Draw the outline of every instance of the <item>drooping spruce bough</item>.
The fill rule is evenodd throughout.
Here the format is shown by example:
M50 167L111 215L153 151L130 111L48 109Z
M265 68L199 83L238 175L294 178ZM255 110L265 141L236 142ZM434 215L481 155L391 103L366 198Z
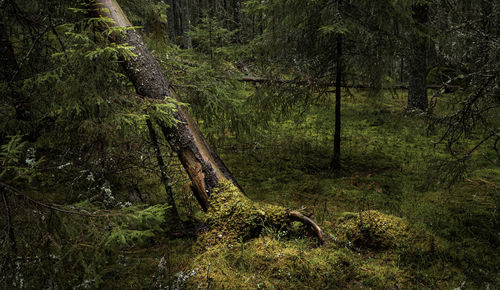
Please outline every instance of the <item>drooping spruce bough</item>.
M276 226L294 221L298 221L312 228L319 240L323 243L323 230L312 220L298 211L294 211L281 207L252 203L246 196L229 170L211 147L203 136L197 125L184 108L176 105L177 109L174 113L175 124L169 125L159 121L159 125L172 150L176 152L192 183L193 192L204 211L208 211L209 223L212 227L212 231L218 231L217 238L235 234L234 238L248 238L259 233L258 229L264 226ZM165 100L177 103L179 99L162 70L158 62L147 48L138 32L134 29L119 5L115 0L96 0L96 12L102 17L107 17L113 20L110 25L127 28L122 36L114 36L114 40L134 47L133 52L135 56L124 61L126 73L134 85L138 94L146 98L161 101ZM231 232L227 229L238 229Z

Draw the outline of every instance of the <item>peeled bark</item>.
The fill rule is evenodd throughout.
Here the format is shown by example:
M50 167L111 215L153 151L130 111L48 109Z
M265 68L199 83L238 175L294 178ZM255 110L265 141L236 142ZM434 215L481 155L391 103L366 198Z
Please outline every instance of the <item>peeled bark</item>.
M161 129L172 150L176 152L183 166L191 179L193 192L204 210L209 210L209 203L212 193L217 193L221 184L232 184L237 190L239 195L244 196L243 192L229 170L204 138L197 125L184 108L178 106L174 116L176 123L171 126L160 124ZM162 70L158 62L147 48L138 32L133 29L127 29L125 37L115 40L136 47L133 51L136 57L124 61L126 72L136 89L137 93L146 98L159 100L174 101L179 99ZM115 0L97 0L97 11L101 16L113 19L115 26L128 27L132 26ZM290 221L299 219L297 215L290 215L288 210L283 209ZM320 228L312 221L302 220L309 225L313 224L316 231ZM258 211L258 214L266 215L265 211ZM322 235L318 235L321 240Z

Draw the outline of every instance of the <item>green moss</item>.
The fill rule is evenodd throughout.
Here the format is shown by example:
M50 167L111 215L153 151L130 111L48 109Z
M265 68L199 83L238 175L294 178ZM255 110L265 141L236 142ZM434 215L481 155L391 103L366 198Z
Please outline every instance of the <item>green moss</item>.
M334 236L338 242L350 245L354 247L366 248L374 250L383 250L393 248L406 248L410 247L423 252L435 251L435 237L425 231L410 227L404 219L395 216L384 214L374 210L357 213L344 213L338 218L336 227L334 231Z
M205 287L210 283L210 287L223 288L340 288L365 286L379 288L394 288L412 285L419 280L414 278L406 265L411 265L416 256L420 260L427 254L436 253L436 239L428 232L411 227L404 219L376 211L367 211L359 213L348 212L341 215L334 224L331 235L335 242L319 247L314 247L312 240L302 239L287 240L276 237L262 235L258 238L245 241L262 233L262 229L270 227L278 228L286 223L287 210L281 207L252 202L230 183L222 182L211 198L211 207L206 216L206 221L212 229L198 239L197 249L199 254L191 265L191 269L197 269L196 275L188 281L192 287ZM366 250L364 254L359 253L359 248Z
M335 289L373 287L378 289L403 287L411 285L411 276L406 269L399 268L395 259L372 259L358 254L343 247L337 248L331 244L320 247L311 247L312 242L306 239L285 241L279 241L268 236L241 243L227 244L219 243L198 256L192 263L191 269L197 268L197 274L189 282L192 288L200 287L205 288L209 282L211 287L219 289L251 289L255 288L288 289Z
M288 213L285 208L268 204L263 204L251 201L237 188L231 183L227 181L222 181L212 195L210 199L210 207L205 217L205 222L210 226L211 230L199 238L199 244L203 247L209 246L224 242L243 240L258 236L264 227L280 227L286 224L286 218Z

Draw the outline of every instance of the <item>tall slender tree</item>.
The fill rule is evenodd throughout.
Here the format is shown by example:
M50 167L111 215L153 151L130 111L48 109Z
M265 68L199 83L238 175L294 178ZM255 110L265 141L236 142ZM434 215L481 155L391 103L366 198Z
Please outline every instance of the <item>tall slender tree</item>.
M341 140L341 93L342 71L342 36L339 32L336 37L336 63L335 102L335 121L334 144L334 152L332 161L331 166L333 168L340 168ZM341 3L341 0L339 0L339 7Z
M9 82L11 81L18 68L17 62L12 47L6 27L3 16L0 20L0 64L2 68L0 71L0 80Z
M176 1L174 0L167 0L167 4L168 6L166 16L167 14L168 30L168 36L171 42L175 42L176 40L177 33L176 26Z
M167 169L162 156L156 132L150 119L148 118L146 121L147 126L150 137L160 171L161 180L164 186L167 198L167 202L171 209L172 215L174 219L178 219L179 217L177 209L173 195L170 177L167 174Z
M428 46L427 25L429 18L429 7L427 3L423 3L413 5L412 10L412 16L415 24L415 28L411 34L411 38L409 63L410 75L409 73L408 107L409 110L416 109L426 111L428 107L427 85L426 81L427 73L427 50Z
M184 48L188 49L192 47L192 45L191 38L189 34L190 28L190 16L188 4L188 0L182 0L180 1L181 7L181 24Z

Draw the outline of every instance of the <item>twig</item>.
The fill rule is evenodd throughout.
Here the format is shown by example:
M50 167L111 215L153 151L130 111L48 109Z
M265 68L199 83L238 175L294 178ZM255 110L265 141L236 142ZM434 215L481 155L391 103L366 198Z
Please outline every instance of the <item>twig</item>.
M19 64L18 69L16 70L11 78L10 82L11 82L15 80L25 61L29 58L37 43L45 34L49 29L51 27L46 27L44 31L40 34L37 37L33 42L32 46L31 47L28 52Z
M2 194L4 206L6 210L7 224L7 231L9 238L11 242L12 252L13 250L14 255L17 255L17 244L15 238L14 229L12 224L12 220L11 213L6 193L2 189Z
M81 212L67 210L56 207L55 205L43 203L35 200L13 187L3 182L0 182L0 185L5 189L12 193L14 196L23 198L29 202L35 205L39 206L56 211L64 213L84 216L91 217L101 217L118 216L121 214L113 214L99 215Z

